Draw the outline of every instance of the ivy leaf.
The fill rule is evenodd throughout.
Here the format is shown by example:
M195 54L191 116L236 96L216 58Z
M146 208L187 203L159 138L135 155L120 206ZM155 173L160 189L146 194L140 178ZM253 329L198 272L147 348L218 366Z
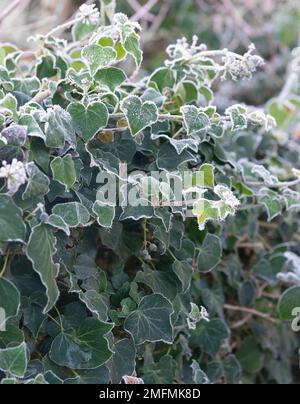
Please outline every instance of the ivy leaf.
M174 378L176 370L176 363L173 358L169 355L165 355L160 358L159 362L147 365L143 367L143 379L146 384L174 384Z
M28 176L28 180L26 188L22 196L22 200L30 199L34 198L38 196L42 196L46 195L49 191L50 179L35 165L36 164L32 162L27 164L26 168Z
M271 221L276 217L281 214L282 210L281 198L279 194L276 192L266 188L264 188L260 190L259 195L259 203L263 204L265 207L267 211L268 215L268 220Z
M232 131L243 130L247 128L248 124L247 117L246 112L247 114L247 110L244 106L240 105L236 105L231 107L226 110L226 115L229 115L231 122L231 129Z
M263 365L264 358L262 353L259 348L258 344L256 340L253 336L247 336L243 341L237 353L237 358L242 367L246 372L250 373L255 374L260 371Z
M51 168L53 176L53 179L57 181L61 184L65 186L66 190L70 190L75 183L76 181L76 174L74 162L71 155L68 154L62 158L61 157L57 157L51 161Z
M104 85L108 87L111 91L115 91L115 89L119 87L127 78L127 77L124 71L118 68L112 67L108 68L99 69L95 76L95 81L100 85Z
M139 97L135 96L128 96L122 101L121 105L121 109L124 113L127 119L131 132L132 136L135 136L143 130L149 126L150 126L158 121L158 111L157 107L155 103L151 101L145 101L143 104Z
M34 269L39 275L43 284L46 288L47 300L47 304L44 310L44 314L50 311L56 303L59 297L59 290L56 283L56 278L59 272L59 265L53 262L53 256L55 252L56 239L46 224L40 224L33 228L27 246L27 256L32 263Z
M205 228L206 223L211 220L214 221L218 221L219 219L219 213L218 209L213 206L212 205L212 201L205 199L201 199L194 205L193 212L194 214L197 218L198 225L200 230L203 231Z
M125 50L131 55L132 55L135 61L137 67L139 67L141 64L143 60L143 53L140 46L140 36L135 33L133 33L127 37L123 44Z
M85 225L89 222L90 216L88 211L81 203L75 202L69 202L71 203L57 204L53 209L53 214L60 216L63 220L70 228L74 228L80 225Z
M0 242L11 241L15 241L24 242L26 237L26 227L23 221L22 214L22 209L18 208L10 196L2 194L0 196Z
M4 310L5 314L5 322L14 317L18 314L20 306L20 294L15 285L8 280L0 277L0 309ZM2 329L4 325L0 323L0 330ZM0 331L0 337L2 336ZM0 318L1 320L1 315Z
M200 110L194 106L183 106L180 110L183 115L183 117L188 136L197 135L201 136L202 139L207 132L210 126L210 121L208 115Z
M82 58L86 63L89 69L92 76L96 76L95 75L99 69L110 66L115 62L117 58L117 54L113 47L104 47L96 44L92 44L85 47L82 51Z
M25 342L22 342L20 345L3 349L0 349L0 370L8 373L12 376L20 378L24 377L26 372L28 359L27 358L27 351Z
M90 103L87 107L83 104L76 102L78 103L71 103L68 108L68 111L71 116L73 120L74 126L76 130L83 140L86 142L90 141L101 129L107 126L108 120L108 111L106 106L101 102L94 102Z
M92 313L94 313L98 320L107 321L107 316L108 308L107 304L102 296L97 291L93 290L87 290L89 291L79 293L79 297L80 299Z
M170 302L160 294L153 294L142 298L136 311L129 315L125 321L124 329L132 335L136 345L140 345L147 341L152 342L162 341L166 343L173 343L173 331L170 317L173 312L173 308Z
M300 307L300 287L297 286L287 289L280 298L278 305L278 311L282 320L290 320L292 319L296 316L293 312L295 309Z
M53 341L50 352L50 357L56 364L73 369L95 369L101 366L109 360L113 353L109 348L107 339L105 337L112 329L114 325L90 318L86 318L82 323L78 331L61 332Z
M222 254L222 246L220 238L216 236L211 234L207 234L202 244L198 258L198 271L206 273L211 271L220 263Z
M186 293L189 289L190 288L193 270L191 266L191 265L186 262L182 261L175 261L173 265L173 270L180 281L182 285L182 293Z
M200 348L205 352L211 355L215 355L219 350L221 346L229 337L230 333L227 327L224 322L218 319L214 319L209 322L200 321L197 325L195 331L191 331L191 338L190 343L192 348Z
M113 384L118 384L121 382L124 375L128 375L130 376L134 374L135 368L135 364L136 352L135 347L132 340L127 339L123 339L118 341L114 344L112 348L114 352L114 354L109 364L110 372L111 376L111 380Z
M93 206L93 211L96 215L97 217L97 221L100 226L107 228L112 228L112 226L115 216L115 207L113 206L107 205L99 201L96 201Z
M45 117L46 125L45 123L46 146L50 148L63 148L67 141L75 150L76 146L76 142L75 131L72 123L72 119L69 113L59 106L56 105L52 108L48 109Z
M64 231L67 236L70 236L70 231L68 226L65 222L60 216L53 214L48 217L47 224L57 229Z

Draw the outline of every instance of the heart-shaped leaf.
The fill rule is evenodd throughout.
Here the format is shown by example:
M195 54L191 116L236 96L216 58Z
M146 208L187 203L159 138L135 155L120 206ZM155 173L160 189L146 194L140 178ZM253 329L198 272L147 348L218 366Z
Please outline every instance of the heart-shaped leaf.
M203 112L196 107L194 106L183 106L180 111L183 115L184 122L186 127L188 136L197 135L204 136L207 132L210 126L210 121L208 115Z
M67 190L71 189L74 184L76 180L76 174L74 162L71 156L72 155L67 155L62 158L60 157L56 157L51 163L51 168L54 180L58 181L60 183L65 186Z
M97 72L101 68L107 67L113 64L117 58L117 54L115 50L111 47L105 47L98 45L94 44L85 47L82 52L82 57L85 62L89 68L91 75L94 76Z
M142 130L158 121L158 111L157 107L154 102L150 101L143 102L136 96L128 96L122 101L121 108L125 115L127 119L132 135L134 136L141 132Z
M95 77L96 82L100 84L101 85L106 85L112 91L113 91L125 81L127 77L123 70L113 67L109 67L111 68L106 68L99 70L98 71Z
M106 126L108 122L108 112L107 108L103 103L99 102L93 102L86 107L80 103L71 103L68 108L68 111L72 118L74 126L77 132L82 138L86 142L92 139L98 131Z

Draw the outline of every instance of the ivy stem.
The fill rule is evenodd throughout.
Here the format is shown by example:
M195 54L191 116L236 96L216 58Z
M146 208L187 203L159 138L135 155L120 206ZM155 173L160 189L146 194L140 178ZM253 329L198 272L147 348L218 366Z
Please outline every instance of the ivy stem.
M292 181L282 182L271 184L263 182L246 182L247 186L251 186L256 187L266 186L270 188L283 188L292 187L300 184L300 178L297 179Z
M56 32L65 30L71 27L78 22L79 22L84 19L82 18L84 17L80 16L70 20L54 28L48 33L44 36L48 37L54 35Z
M9 257L9 253L7 253L6 257L5 255L3 266L0 274L0 278L2 278L4 275L6 271L8 265Z

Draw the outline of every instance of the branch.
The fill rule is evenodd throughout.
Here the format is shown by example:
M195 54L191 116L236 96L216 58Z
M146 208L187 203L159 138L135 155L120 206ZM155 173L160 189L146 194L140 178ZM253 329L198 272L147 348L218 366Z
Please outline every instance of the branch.
M25 0L15 0L4 9L0 15L0 23L12 12L23 2L27 1Z
M158 0L150 0L142 7L131 17L131 21L138 21L143 18L144 18L147 13L157 4Z
M263 313L254 309L249 308L240 306L236 306L225 304L224 307L225 310L240 312L246 313L255 316L259 317L265 320L275 324L280 324L280 321L271 317L271 316L265 313Z

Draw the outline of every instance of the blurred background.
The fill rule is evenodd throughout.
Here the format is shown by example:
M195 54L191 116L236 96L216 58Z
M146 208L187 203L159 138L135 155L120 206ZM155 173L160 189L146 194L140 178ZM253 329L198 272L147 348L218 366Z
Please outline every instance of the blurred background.
M185 36L191 40L194 33L210 48L220 48L227 47L234 51L241 52L245 51L251 42L255 43L259 54L265 58L266 62L264 70L257 74L253 80L237 84L228 82L222 84L218 92L218 104L222 106L233 101L256 105L261 105L280 92L286 79L287 67L291 59L291 50L298 45L300 22L300 7L299 0L116 0L117 10L130 15L132 19L140 22L144 29L142 37L145 56L143 68L150 71L162 64L165 58L165 48L178 38ZM32 42L27 42L28 37L38 33L43 34L72 17L80 5L84 3L100 3L100 0L0 0L0 41L13 43L23 49L30 49ZM61 34L68 39L69 32Z

